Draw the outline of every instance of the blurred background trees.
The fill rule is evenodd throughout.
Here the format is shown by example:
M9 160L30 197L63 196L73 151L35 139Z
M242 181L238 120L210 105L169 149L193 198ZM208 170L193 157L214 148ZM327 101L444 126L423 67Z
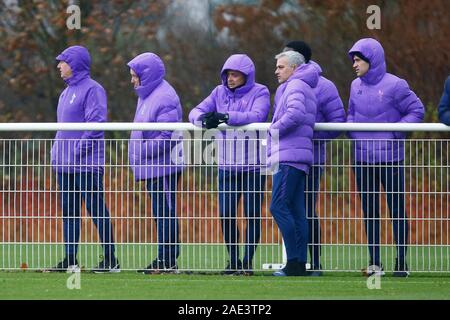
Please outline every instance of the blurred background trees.
M153 41L161 16L167 5L166 1L149 2L145 1L79 1L38 0L34 1L5 1L1 2L0 47L1 56L0 65L0 91L3 102L0 112L0 121L31 121L55 121L58 98L65 85L56 68L55 56L68 46L78 44L86 46L91 52L93 62L91 68L92 77L98 80L107 90L111 120L130 121L130 111L125 108L134 97L128 85L129 81L126 65L127 59L145 50L158 51L157 42ZM81 8L81 30L69 30L66 25L66 21L70 14L66 13L67 6L76 2Z
M226 58L233 53L246 53L255 61L257 81L268 85L271 93L275 92L277 84L274 77L275 56L288 40L305 40L312 45L313 59L321 65L326 76L336 83L343 100L347 104L350 83L355 78L347 52L354 42L363 37L375 37L384 47L387 59L388 71L406 79L427 107L427 122L437 121L437 106L443 87L443 82L450 72L450 20L448 16L448 0L405 0L395 1L335 0L331 1L309 0L288 1L268 0L190 0L127 1L123 0L75 1L37 0L32 1L0 0L0 122L14 122L55 121L58 96L65 86L56 69L55 56L69 45L79 44L88 47L92 56L92 77L104 86L108 94L110 121L133 121L136 97L129 81L129 73L126 63L136 55L145 51L152 51L161 56L166 63L167 79L176 88L182 101L185 121L190 109L199 103L219 82L219 72ZM69 30L65 23L70 14L65 11L70 4L78 4L81 10L81 30ZM381 8L381 30L369 30L366 25L368 6L374 4Z

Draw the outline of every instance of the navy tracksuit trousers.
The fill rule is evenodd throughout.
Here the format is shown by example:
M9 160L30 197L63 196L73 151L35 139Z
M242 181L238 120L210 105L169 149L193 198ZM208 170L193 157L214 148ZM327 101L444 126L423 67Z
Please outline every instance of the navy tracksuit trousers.
M316 210L316 202L320 188L320 180L323 172L323 168L318 166L313 166L310 168L310 172L307 178L307 183L305 188L306 208L307 215L308 219L309 238L308 245L310 256L311 265L311 269L320 269L321 242L321 231L320 222L317 215Z
M392 221L393 229L393 237L397 246L397 256L399 268L405 268L405 259L408 241L408 226L405 208L404 191L404 169L402 163L370 164L356 163L354 169L356 180L360 194L362 206L364 213L365 228L368 242L370 258L370 265L374 264L380 266L380 203L379 198L380 184L382 184L386 193L386 197Z
M74 263L77 255L80 232L80 223L81 199L85 201L86 208L97 228L104 251L104 257L106 261L115 257L115 251L112 228L109 213L103 198L103 174L87 172L85 173L57 173L57 181L61 191L62 201L62 206L65 250L66 258L70 259L70 263Z
M230 259L230 266L236 269L240 260L239 247L239 232L236 221L236 217L239 203L242 195L244 198L243 205L245 214L247 221L247 226L245 232L245 253L243 261L245 267L252 266L253 257L260 239L261 229L261 208L264 197L265 177L258 172L236 172L225 170L219 170L218 176L219 190L219 203L222 231Z
M297 261L301 263L306 263L307 259L308 229L308 224L306 216L305 203L305 196L304 192L306 176L305 172L288 165L284 165L280 164L278 172L273 177L272 199L270 209L273 216L281 232L285 245L288 261Z
M178 172L171 175L147 180L147 191L151 194L153 216L156 222L158 243L158 259L165 262L166 267L171 267L176 265L176 260L179 255L179 224L177 216L176 203L176 192L178 181L181 175Z

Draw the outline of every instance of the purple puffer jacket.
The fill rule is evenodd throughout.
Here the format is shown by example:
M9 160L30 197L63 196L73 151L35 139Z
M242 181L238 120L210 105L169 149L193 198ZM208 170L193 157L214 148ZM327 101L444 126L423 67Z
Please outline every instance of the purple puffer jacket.
M73 46L68 48L55 58L56 60L66 62L71 68L73 76L64 80L68 86L60 95L57 110L57 122L107 122L107 102L106 93L103 87L98 83L90 78L90 69L91 59L88 50L81 46ZM70 173L89 172L93 172L102 173L104 164L104 131L58 131L51 151L51 160L53 168L58 172Z
M266 122L270 108L270 96L268 88L262 84L255 83L255 67L253 62L246 54L236 54L229 57L223 66L221 73L222 84L217 86L208 97L190 112L189 119L191 123L201 126L200 116L206 113L210 112L229 113L228 125L237 126L258 122ZM245 132L245 136L241 130L228 130L226 131L215 132L215 137L220 140L226 138L223 142L218 144L219 148L218 152L219 164L219 168L226 170L247 171L259 171L261 161L259 153L260 150L258 141L259 137L258 133L254 132ZM246 77L246 83L233 91L228 88L227 83L227 70L234 70L243 73ZM245 137L250 137L249 141L245 142ZM234 136L238 137L234 141Z
M310 167L313 162L313 144L312 140L316 114L317 99L313 90L317 85L319 80L318 70L310 63L300 65L286 82L282 83L278 88L275 96L274 115L269 129L268 146L269 163L273 168L277 163L293 166L308 173ZM278 143L275 141L278 134Z
M358 41L349 51L349 55L352 59L355 52L360 52L369 60L370 66L369 70L366 74L352 82L350 94L347 122L372 123L418 123L423 121L424 115L424 107L421 101L409 87L406 81L386 72L386 67L384 51L380 43L374 39L366 38ZM404 144L403 140L406 136L404 132L348 132L349 136L354 140L354 157L356 162L369 163L386 163L402 161L404 157Z
M322 76L322 69L317 63L311 60L309 63L313 65L318 71L320 76L317 86L313 89L317 99L317 109L315 121L317 123L322 123L335 122L342 123L346 121L346 117L343 103L340 97L337 89L333 82ZM321 140L319 141L314 141L314 165L323 165L326 160L326 141ZM340 132L326 131L314 131L313 139L325 139L330 140L339 136Z
M139 98L138 99L134 122L181 122L182 118L182 109L179 98L173 87L168 82L164 80L165 72L165 68L163 62L156 54L146 52L139 55L133 59L127 64L138 76L140 80L140 85L135 90ZM161 177L170 175L183 169L182 152L181 133L169 131L132 131L129 142L129 161L136 181Z

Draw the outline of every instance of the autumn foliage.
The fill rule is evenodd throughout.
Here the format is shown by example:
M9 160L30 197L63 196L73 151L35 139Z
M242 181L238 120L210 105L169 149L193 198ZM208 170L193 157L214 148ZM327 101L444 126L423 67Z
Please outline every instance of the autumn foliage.
M55 56L69 45L80 44L88 46L93 59L92 74L107 90L110 121L131 121L135 106L135 96L130 84L126 62L141 52L152 51L160 55L166 63L168 79L174 86L182 99L185 120L189 110L207 96L219 82L219 72L225 60L231 53L245 52L255 61L257 81L268 85L273 94L277 85L274 75L274 57L288 40L301 39L311 43L314 58L322 67L326 76L335 82L344 101L348 100L349 86L354 76L347 53L353 43L363 37L374 37L384 45L389 71L407 80L429 108L426 121L433 122L437 120L435 110L442 91L444 79L450 74L448 0L416 0L386 1L335 0L331 1L308 0L290 1L265 0L253 5L224 1L222 5L208 4L213 21L207 30L199 30L188 24L183 25L176 22L186 17L186 12L169 10L172 1L126 1L120 0L80 1L81 17L81 30L69 30L66 25L69 15L66 11L70 1L37 0L33 1L18 1L18 5L13 7L0 2L0 121L54 121L58 96L65 86L56 70ZM365 24L370 15L366 12L368 5L378 5L381 10L381 29L369 30ZM195 21L197 26L207 22Z
M243 5L223 6L216 11L215 20L219 30L226 28L235 39L234 48L249 53L256 61L261 81L272 84L272 90L276 89L273 78L274 64L273 56L280 51L289 40L303 40L311 44L313 52L312 58L322 66L325 76L335 82L344 101L348 100L350 82L355 78L347 52L356 41L362 38L371 37L379 40L385 49L388 71L406 79L425 105L429 105L435 109L429 111L426 121L431 122L436 121L436 108L443 90L443 84L450 72L450 19L448 19L448 1L444 0L421 1L417 0L384 1L338 0L331 1L311 0L292 1L290 6L284 1L262 0L260 6L251 7ZM371 5L379 5L381 12L381 29L368 30L367 21L370 16L366 9Z
M121 0L103 1L80 1L81 15L81 29L69 30L65 23L69 16L66 11L70 1L38 0L34 1L19 1L18 6L8 7L4 2L0 3L2 19L0 26L0 50L1 54L0 69L1 73L0 78L0 122L38 122L55 121L58 98L65 85L57 72L55 57L68 46L77 44L86 46L90 51L92 58L91 75L104 86L108 94L110 118L123 121L132 121L135 96L129 81L129 73L126 64L132 57L144 51L159 51L151 45L161 18L161 14L167 5L167 1L125 1Z

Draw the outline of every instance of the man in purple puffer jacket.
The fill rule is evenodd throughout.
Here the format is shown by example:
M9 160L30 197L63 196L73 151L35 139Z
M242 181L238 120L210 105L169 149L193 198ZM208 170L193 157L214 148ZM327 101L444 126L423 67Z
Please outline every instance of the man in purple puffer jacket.
M110 221L109 214L103 198L104 135L104 131L58 131L51 152L52 165L57 173L57 180L61 192L62 200L65 252L65 259L50 271L62 271L78 268L77 256L80 231L80 209L81 197L85 202L87 210L91 215L96 226L104 249L104 259L93 271L98 272L120 272L120 267L115 255L112 226ZM73 46L68 48L55 58L59 61L58 67L64 80L68 86L61 94L58 102L57 115L58 122L107 122L107 102L105 90L100 84L90 78L90 68L91 60L88 50L81 46Z
M218 174L219 192L219 203L222 226L222 230L229 255L229 261L223 273L229 275L244 273L248 275L253 274L252 260L260 238L261 228L260 213L264 195L265 176L260 174L260 166L258 138L257 134L244 144L245 137L241 136L237 130L227 130L225 137L219 136L219 170ZM221 73L222 84L217 86L208 97L190 112L189 119L193 124L200 125L204 124L208 128L214 128L222 121L234 126L244 125L256 122L266 122L270 107L270 96L267 87L255 82L255 67L253 62L246 54L236 54L229 57L222 68ZM244 196L244 210L247 220L245 247L245 254L242 262L240 259L239 248L239 232L237 228L236 217L239 202L242 195ZM235 135L238 140L234 140Z
M316 201L320 186L320 181L323 171L323 166L326 160L326 142L339 136L340 132L326 131L314 131L314 161L307 179L305 188L306 198L306 207L309 229L309 248L311 263L312 275L317 276L322 276L320 259L321 247L320 243L321 237L321 233L320 222L317 216L316 209ZM341 123L346 121L346 116L342 100L334 83L323 76L321 67L315 62L311 60L312 52L308 44L302 41L292 41L286 45L284 51L293 50L302 54L305 58L305 62L313 65L318 71L320 76L317 86L313 89L317 99L317 109L315 121L317 123L337 122Z
M380 236L379 215L379 199L380 183L384 186L393 226L393 234L397 247L397 256L394 271L394 276L405 277L409 275L406 258L408 239L408 228L404 197L404 142L405 134L401 132L348 132L349 136L353 139L355 164L354 169L364 212L366 233L369 245L370 267L365 270L366 275L377 273L383 275L384 273L380 258L379 240ZM421 101L409 87L406 81L386 72L386 67L384 51L380 43L374 39L366 38L356 42L349 52L358 78L352 82L350 94L347 122L378 123L414 123L421 122L424 117L424 107Z
M176 261L179 255L179 242L176 200L176 191L183 167L182 160L182 147L180 133L168 131L132 131L128 146L129 160L136 181L146 181L146 187L152 198L152 210L157 226L158 248L158 256L145 268L137 271L141 273L148 274L164 272L176 272L178 267ZM131 81L138 96L138 99L134 122L182 122L182 109L179 97L172 86L165 79L165 67L160 57L153 53L146 52L137 56L127 64L130 69Z
M274 273L275 276L307 276L306 268L308 236L308 225L305 209L305 196L304 192L306 177L313 162L313 144L312 140L316 114L317 99L313 90L317 85L319 78L318 70L311 64L305 64L305 59L303 55L295 51L286 51L276 56L277 62L275 73L280 84L275 95L274 115L269 131L268 143L269 147L268 154L270 167L280 166L273 177L273 186L270 210L282 234L287 254L287 263L283 269Z

